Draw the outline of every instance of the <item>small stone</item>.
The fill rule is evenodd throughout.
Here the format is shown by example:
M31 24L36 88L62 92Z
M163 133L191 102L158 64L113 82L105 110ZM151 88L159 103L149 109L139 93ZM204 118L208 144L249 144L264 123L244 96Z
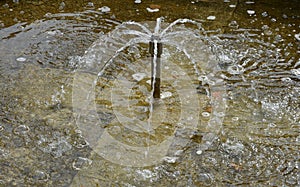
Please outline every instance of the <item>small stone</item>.
M202 154L202 150L200 150L196 151L197 156L198 155L201 155Z
M135 4L139 4L143 2L140 0L135 0L134 2Z

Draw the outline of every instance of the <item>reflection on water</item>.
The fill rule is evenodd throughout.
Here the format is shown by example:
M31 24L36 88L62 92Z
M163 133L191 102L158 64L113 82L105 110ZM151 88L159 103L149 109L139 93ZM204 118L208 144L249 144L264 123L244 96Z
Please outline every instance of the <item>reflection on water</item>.
M193 1L189 3L178 1L168 1L156 4L142 1L138 3L129 0L117 2L79 2L76 6L70 0L58 3L50 1L4 1L0 3L0 33L0 84L1 88L0 123L0 184L4 186L64 186L68 185L77 186L206 186L224 185L235 186L239 185L252 186L295 186L300 185L299 169L300 123L299 81L300 77L299 10L297 1L282 2L274 0L266 2L244 1ZM176 159L167 158L162 163L146 167L132 167L115 164L104 159L91 149L87 139L76 125L73 115L72 97L73 75L85 51L102 34L112 30L121 22L132 20L144 22L164 16L167 23L184 16L202 23L208 37L207 44L213 48L215 56L219 59L221 69L220 73L226 85L227 97L227 107L224 118L222 130L211 147L199 155L198 149L201 142L201 134L195 133L184 145L183 149L175 154ZM99 110L99 117L107 123L115 117L104 111ZM141 143L130 133L119 139L126 139L128 143ZM211 112L209 106L203 106L201 113L203 120ZM112 128L108 127L111 133L121 132L125 129ZM135 100L144 95L135 89ZM146 8L158 8L159 12L148 12ZM140 112L140 120L144 117L142 107L136 107ZM159 131L169 133L166 128Z

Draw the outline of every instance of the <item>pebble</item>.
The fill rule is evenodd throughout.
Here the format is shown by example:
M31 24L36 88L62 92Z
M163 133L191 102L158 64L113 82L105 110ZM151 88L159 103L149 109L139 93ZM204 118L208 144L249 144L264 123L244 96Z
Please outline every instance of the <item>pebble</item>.
M134 3L139 4L143 2L140 0L135 0Z
M208 15L207 20L215 20L216 18L216 16L209 16Z
M25 62L26 60L26 58L24 57L20 57L16 59L18 62Z

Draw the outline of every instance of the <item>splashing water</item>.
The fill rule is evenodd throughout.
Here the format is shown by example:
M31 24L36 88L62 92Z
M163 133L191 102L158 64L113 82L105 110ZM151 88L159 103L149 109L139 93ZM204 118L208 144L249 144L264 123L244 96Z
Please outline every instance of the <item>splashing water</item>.
M199 146L199 150L204 151L209 148L220 130L225 108L225 91L222 79L218 78L219 65L204 36L201 35L202 29L200 24L192 20L186 19L179 19L168 25L162 23L162 19L158 18L153 33L148 28L152 23L141 24L134 22L126 22L118 26L110 33L102 37L91 46L83 58L74 80L73 98L74 110L77 120L77 124L91 141L94 149L101 150L99 154L107 159L120 164L142 166L151 165L162 161L164 156L174 154L178 148L178 144L186 145L190 136L199 130L199 111L203 102L196 93L196 88L199 80L205 85L209 86L209 93L204 100L211 105L212 114L206 125L202 125L203 132L202 142ZM153 97L155 80L157 72L153 73L154 78L151 91L147 91L148 86L144 79L134 82L131 78L138 72L147 70L150 63L145 54L145 46L151 39L154 43L154 71L156 67L158 41L166 46L165 53L162 58L164 67L162 76L162 80L171 83L168 87L174 89L170 94L179 96L179 103L172 101L177 97L171 97L156 102ZM109 128L116 135L127 129L139 134L145 144L134 147L122 143L122 141L138 141L128 139L120 141L116 136L112 137L108 134ZM108 131L103 126L103 122L97 119L97 106L111 115L115 115L116 119L106 123L105 126L109 126ZM181 56L182 61L169 64L174 55ZM167 134L158 134L162 126L169 129ZM171 110L179 112L179 118L168 114ZM143 108L144 114L138 116L136 107ZM196 30L182 25L186 24L196 25ZM111 146L116 148L105 152ZM97 91L99 86L102 87L98 94ZM93 129L93 133L85 129ZM120 154L115 158L111 155ZM144 138L141 133L147 133ZM192 68L192 70L183 69L181 68ZM103 94L108 91L111 95ZM90 121L88 128L86 121ZM142 73L149 75L148 71Z

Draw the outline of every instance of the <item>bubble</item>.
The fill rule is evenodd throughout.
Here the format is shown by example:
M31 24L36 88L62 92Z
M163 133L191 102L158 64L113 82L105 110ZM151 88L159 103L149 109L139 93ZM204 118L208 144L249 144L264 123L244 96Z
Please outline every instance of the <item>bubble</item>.
M24 57L18 57L16 60L20 62L25 62L27 59Z
M167 157L169 156L165 157L164 156L163 161L164 161L168 163L173 163L171 164L175 163L176 163L176 162L178 158L179 157Z
M159 12L159 9L157 8L154 9L147 7L146 10L151 13L155 12Z
M267 17L268 16L268 12L264 11L266 12L264 12L260 15L262 15L262 17Z
M90 145L89 144L81 135L75 139L73 143L73 144L75 147L80 149L85 147Z
M209 117L210 115L210 113L208 112L202 112L202 116L205 117Z
M207 20L215 20L216 18L216 16L210 15L212 16L209 16L208 15Z
M276 22L278 20L275 18L271 18L271 22Z
M231 21L228 26L232 28L233 28L237 29L239 26L237 22L235 21ZM222 55L225 56L227 55ZM228 56L227 58L229 58Z
M245 4L254 4L256 2L250 1L246 1Z
M90 7L94 7L94 3L92 2L88 2L87 6Z
M65 7L65 3L63 2L62 1L59 7L59 10L63 10Z
M294 35L297 40L300 41L300 33L298 34L296 34Z
M111 10L108 6L104 6L98 9L99 10L103 13L107 13L111 11Z
M19 125L18 127L14 128L13 132L15 133L13 134L19 135L23 135L29 132L30 128L28 126L24 125Z
M200 155L204 152L201 150L197 150L196 153L198 155Z
M36 170L32 175L31 177L34 181L45 182L47 181L49 177L48 174L42 171L38 170Z
M247 10L247 13L251 16L255 14L255 11L253 10Z
M92 164L92 160L91 160L87 158L81 157L79 157L73 161L72 166L74 170L80 170L86 168L90 165Z
M232 121L238 121L239 119L239 117L232 117Z

